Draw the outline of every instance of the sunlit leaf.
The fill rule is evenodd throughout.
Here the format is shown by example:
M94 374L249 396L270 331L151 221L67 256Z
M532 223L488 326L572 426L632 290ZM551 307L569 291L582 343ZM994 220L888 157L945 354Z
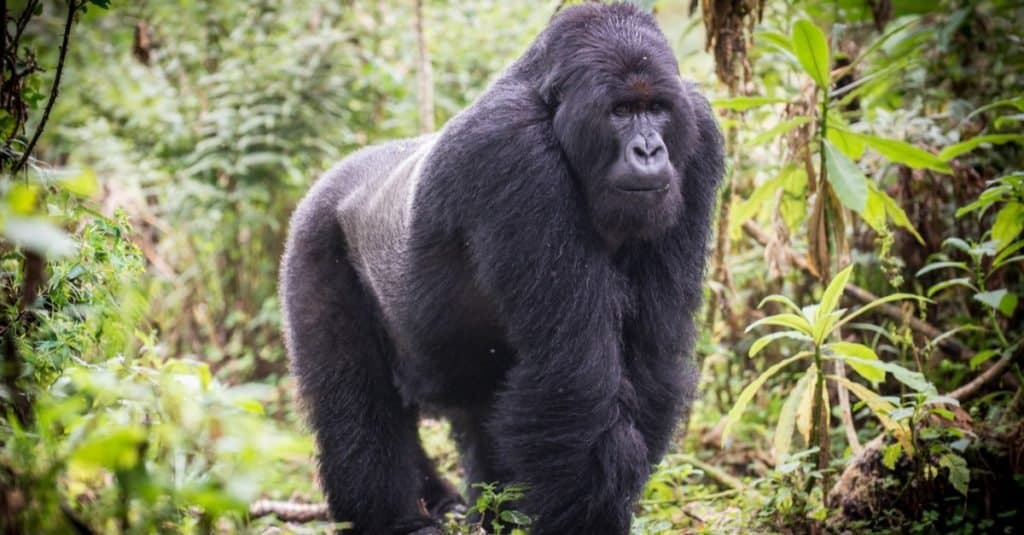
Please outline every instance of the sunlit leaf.
M61 179L58 183L61 188L69 192L82 197L90 197L96 194L99 190L99 182L95 173L91 168L86 168L79 173L68 178Z
M931 297L944 290L956 286L960 286L976 291L978 291L971 282L971 279L967 277L961 277L959 278L949 279L938 283L930 287L927 292L928 297Z
M722 445L724 446L733 428L739 420L747 406L764 383L768 379L776 374L783 368L796 361L810 357L811 353L803 352L783 360L770 367L755 379L741 392L733 406L726 417L722 433Z
M937 391L934 385L929 381L919 372L910 370L894 362L886 362L883 364L887 372L892 374L895 379L914 390L921 393L932 395L936 395Z
M761 326L769 325L787 327L811 336L812 332L811 326L805 318L792 314L779 314L760 319L753 323L746 328L744 332L749 332L754 329Z
M850 365L859 375L871 382L876 384L885 380L885 369L874 350L862 344L846 342L836 342L824 346L838 356L844 357L843 361Z
M1007 289L993 290L974 294L974 299L1000 312L1007 317L1011 317L1016 309L1018 302L1018 298L1016 294L1008 291Z
M889 160L894 162L903 164L916 169L928 169L945 174L951 174L952 170L947 161L948 159L933 155L929 152L908 143L897 140L862 134L847 133L862 140L870 147Z
M790 299L785 296L777 294L766 296L758 305L759 309L763 308L766 303L773 302L781 304L792 311L799 314L801 311L800 307Z
M798 116L781 122L767 131L765 131L749 141L749 146L757 146L769 143L781 137L790 131L798 127L811 122L812 118L805 116Z
M825 159L827 170L827 178L841 203L848 208L858 213L862 213L865 209L867 200L867 178L857 165L844 154L826 140L823 144L825 152Z
M844 317L835 327L835 329L849 322L855 318L881 305L898 300L908 300L912 299L922 302L931 303L931 300L914 294L902 293L895 293L875 300L861 307Z
M810 21L806 20L799 20L794 25L790 37L794 54L805 71L817 84L821 88L827 88L829 84L829 74L830 70L829 49L827 39L823 31Z
M711 101L712 106L717 109L724 109L736 111L743 111L767 105L787 102L787 100L782 98L759 96L742 96L722 99L718 99Z
M1001 247L1008 245L1024 230L1024 204L1017 202L1011 202L1002 207L997 214L991 229L991 235L992 239L999 241Z
M947 147L940 151L938 158L944 161L948 161L963 154L971 151L984 144L1003 144L1011 142L1024 143L1024 134L992 134L978 136Z
M39 189L38 185L21 183L20 182L15 184L7 194L7 203L10 209L13 214L22 216L31 215L35 210L38 197Z
M774 454L777 465L784 461L788 455L795 426L797 411L809 385L813 385L817 375L816 367L811 366L795 385L786 400L779 415L779 420L774 433Z
M880 195L885 208L885 212L893 221L896 225L910 232L920 244L924 245L924 240L910 221L906 213L898 203L883 191L873 188Z
M823 292L819 307L816 312L815 321L819 320L834 311L838 304L841 296L850 278L854 268L853 263L835 275L827 287Z
M915 277L920 277L925 274L937 270L950 268L963 271L969 271L967 264L963 262L947 261L942 261L938 262L933 262L926 265L915 273Z
M884 448L882 462L884 466L890 470L894 470L897 462L901 456L902 452L902 447L898 442L889 445Z
M889 416L890 412L895 408L892 404L885 400L875 392L860 384L838 376L829 376L830 379L844 385L852 393L859 399L864 402L886 429L890 431L899 442L905 451L912 453L914 449L909 437L909 431L905 424L894 422Z
M827 139L838 149L849 158L854 161L859 160L862 156L865 150L865 145L864 141L856 136L850 134L843 129L829 127L827 131Z
M773 341L785 338L809 342L813 340L810 337L798 331L783 331L768 334L757 339L751 346L748 352L748 357L754 357L762 350Z
M59 257L71 254L75 249L75 244L64 231L45 219L38 217L8 217L4 223L3 229L3 235L17 246L48 257Z
M809 383L804 389L803 394L800 399L796 412L796 425L805 445L810 445L811 441L811 435L813 428L813 404L814 392L816 388L814 383ZM811 364L806 374L812 377L815 382L817 381L818 371L816 365Z

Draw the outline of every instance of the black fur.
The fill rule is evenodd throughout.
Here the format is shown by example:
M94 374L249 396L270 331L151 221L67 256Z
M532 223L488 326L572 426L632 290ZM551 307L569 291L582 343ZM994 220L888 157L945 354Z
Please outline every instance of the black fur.
M679 79L675 57L651 17L627 5L589 5L564 9L521 57L469 108L451 121L439 135L369 147L351 156L320 179L295 212L282 269L282 293L293 368L319 444L322 480L333 517L354 522L360 533L407 533L436 525L436 519L461 499L438 475L418 443L416 423L420 408L439 412L451 419L469 482L525 483L529 491L516 508L534 517L533 534L626 534L632 508L653 464L663 456L678 420L687 413L695 389L696 367L691 354L715 192L723 170L721 138L706 100ZM652 172L623 153L631 138L653 146L662 139L669 161ZM653 181L667 188L654 193L615 189Z

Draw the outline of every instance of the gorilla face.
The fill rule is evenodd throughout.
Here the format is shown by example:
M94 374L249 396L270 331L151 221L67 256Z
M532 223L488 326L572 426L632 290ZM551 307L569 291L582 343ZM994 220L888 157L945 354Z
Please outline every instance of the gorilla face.
M605 44L576 52L572 67L560 66L568 71L558 84L557 110L553 122L555 132L585 197L592 222L605 241L614 249L628 239L650 239L658 236L677 222L683 205L684 165L696 144L694 114L687 100L674 57L659 34L629 45L611 48Z

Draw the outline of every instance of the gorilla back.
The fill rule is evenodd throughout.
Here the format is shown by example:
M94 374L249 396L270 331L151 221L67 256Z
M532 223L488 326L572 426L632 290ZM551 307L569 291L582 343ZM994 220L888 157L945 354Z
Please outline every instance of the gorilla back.
M588 5L566 8L474 104L450 121L439 134L366 148L343 161L319 180L294 213L282 269L282 295L291 363L319 445L322 482L334 519L353 522L355 533L435 533L444 513L462 502L460 494L438 474L418 442L416 423L420 409L434 410L451 420L467 481L525 484L528 492L514 507L534 518L532 534L628 534L632 508L652 466L662 458L678 421L687 414L697 381L692 346L715 192L723 171L721 137L705 99L679 77L676 59L651 17L628 5Z

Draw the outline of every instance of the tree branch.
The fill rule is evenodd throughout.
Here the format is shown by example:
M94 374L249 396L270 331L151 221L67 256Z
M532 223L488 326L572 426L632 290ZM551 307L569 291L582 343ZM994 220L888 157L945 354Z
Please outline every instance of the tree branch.
M282 521L291 522L309 522L319 520L329 520L327 506L323 503L313 504L285 501L259 500L250 504L249 513L250 517L255 518L263 516L274 515Z
M26 163L45 127L59 92L59 86L66 57L71 29L74 21L74 17L81 5L76 0L68 0L68 14L65 24L58 62L48 101L40 121L31 139L21 157L12 170L12 174L18 173Z

